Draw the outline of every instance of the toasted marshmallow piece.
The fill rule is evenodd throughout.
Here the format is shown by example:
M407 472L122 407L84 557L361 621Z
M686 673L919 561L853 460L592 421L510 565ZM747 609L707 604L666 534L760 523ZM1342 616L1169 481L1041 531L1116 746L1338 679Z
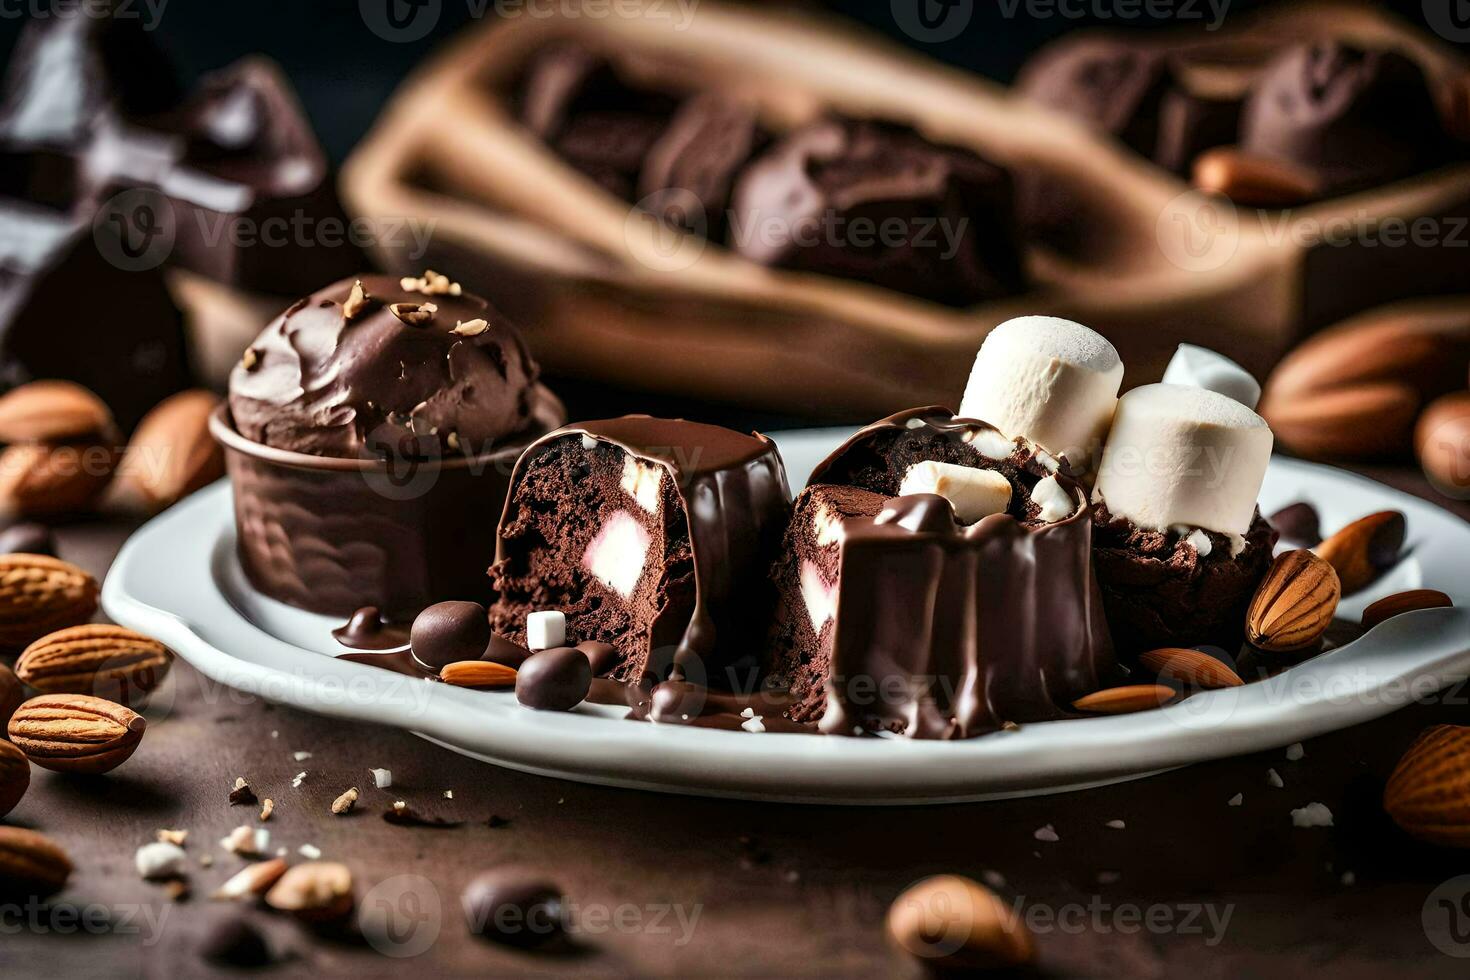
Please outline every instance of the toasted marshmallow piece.
M1254 411L1261 395L1261 387L1254 377L1233 361L1210 349L1190 344L1180 344L1168 365L1162 379L1164 383L1194 386L1226 395Z
M1090 469L1092 454L1105 436L1117 402L1124 369L1116 350L1101 334L1073 321L1047 316L1024 316L1001 323L987 336L975 360L959 411L960 416L989 422L1011 437L1023 437L1059 455L1065 455L1079 468Z
M972 524L987 516L1007 511L1012 493L1012 486L1004 476L995 471L935 461L922 461L909 467L900 485L899 496L927 493L940 495L949 500L954 509L956 520L963 524Z
M1112 514L1128 518L1141 527L1159 531L1181 525L1241 536L1250 528L1273 443L1271 430L1260 416L1228 396L1200 388L1163 383L1139 387L1125 394L1119 402L1094 489L1094 498L1103 500Z

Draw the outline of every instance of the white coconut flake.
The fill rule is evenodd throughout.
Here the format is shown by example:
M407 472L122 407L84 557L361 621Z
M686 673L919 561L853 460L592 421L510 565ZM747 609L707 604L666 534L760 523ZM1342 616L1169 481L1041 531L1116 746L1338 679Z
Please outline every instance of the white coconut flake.
M765 727L761 718L757 717L749 717L741 723L741 728L747 732L758 733L762 733L766 731Z
M1126 828L1126 824L1124 820L1119 819L1115 819L1107 822L1105 825L1109 828L1117 830L1122 830Z
M392 775L391 770L383 768L371 768L369 773L373 776L376 788L381 789L386 789L391 787L392 783Z
M1300 828L1330 827L1334 825L1333 816L1329 808L1320 803L1314 802L1303 807L1291 810L1291 818L1294 826Z
M1284 782L1279 774L1274 768L1268 769L1267 778L1268 785L1279 789L1284 787Z
M307 775L307 771L302 771L295 776L292 781L292 788L299 788L304 781Z
M177 877L182 874L187 857L185 851L174 843L158 841L139 847L135 855L135 865L140 877L149 880L157 880Z
M1287 760L1295 762L1301 760L1305 754L1303 745L1298 742L1291 745L1286 748L1285 753Z
M1033 836L1036 840L1046 842L1057 842L1061 839L1052 824L1047 824L1035 831Z
M318 860L322 855L321 849L309 843L300 846L298 850L301 855L309 860Z
M1227 801L1227 805L1231 807L1240 807L1243 803L1243 793L1237 793Z
M312 758L312 753L308 751L295 751L293 755L294 760L298 762L306 761Z
M741 715L742 718L750 718L755 717L755 710L751 707L747 707L742 710Z

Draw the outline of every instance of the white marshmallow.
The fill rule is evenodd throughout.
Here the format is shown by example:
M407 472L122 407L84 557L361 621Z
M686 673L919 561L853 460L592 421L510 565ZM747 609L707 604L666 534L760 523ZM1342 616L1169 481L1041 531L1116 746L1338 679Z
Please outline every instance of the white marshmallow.
M961 437L980 453L990 459L1001 460L1008 459L1016 449L1016 442L995 429L989 428L967 430Z
M564 646L566 637L566 615L559 611L534 611L527 616L527 645L530 650L535 651Z
M823 502L818 502L813 519L814 536L817 544L822 548L842 541L845 535L843 519Z
M802 597L814 632L819 634L827 621L835 618L837 601L837 586L827 581L814 563L803 562L800 575L800 585Z
M1194 386L1225 395L1254 410L1261 395L1261 387L1254 377L1233 361L1214 351L1194 345L1180 343L1162 378L1164 383Z
M635 517L626 511L619 510L608 519L589 544L582 561L594 577L626 599L631 596L643 574L651 541L649 533Z
M1024 316L1001 323L988 336L976 356L959 412L962 417L986 421L1011 437L1023 437L1057 454L1065 455L1081 469L1089 469L1092 456L1105 435L1116 405L1124 368L1115 348L1103 336L1073 321L1047 316Z
M1272 432L1261 417L1228 396L1200 388L1169 384L1153 384L1131 390L1120 400L1096 481L1094 498L1103 500L1112 514L1129 518L1141 527L1160 531L1179 524L1237 536L1249 530L1273 445Z
M987 516L1003 512L1007 509L1012 493L1012 486L1004 476L994 471L935 461L924 461L909 466L899 488L899 496L924 493L937 494L949 500L954 509L956 519L963 524L972 524Z
M1039 480L1032 491L1032 499L1040 508L1039 519L1049 523L1059 521L1075 513L1078 506L1076 499L1062 487L1055 476L1049 476Z
M636 500L640 507L648 513L656 515L659 509L661 486L665 470L661 466L645 464L629 454L625 459L623 472L620 483L623 490Z

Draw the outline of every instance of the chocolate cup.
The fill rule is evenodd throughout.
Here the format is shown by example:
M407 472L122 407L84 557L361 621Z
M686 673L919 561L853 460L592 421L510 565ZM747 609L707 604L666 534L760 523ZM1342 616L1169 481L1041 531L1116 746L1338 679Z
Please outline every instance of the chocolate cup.
M250 583L264 595L304 610L346 617L365 605L378 606L389 620L406 621L432 602L459 599L489 603L492 593L487 569L495 553L496 527L517 457L544 429L523 434L501 449L473 457L395 462L371 459L325 457L277 449L247 439L237 431L225 405L210 418L211 435L224 447L227 470L234 492L238 555Z

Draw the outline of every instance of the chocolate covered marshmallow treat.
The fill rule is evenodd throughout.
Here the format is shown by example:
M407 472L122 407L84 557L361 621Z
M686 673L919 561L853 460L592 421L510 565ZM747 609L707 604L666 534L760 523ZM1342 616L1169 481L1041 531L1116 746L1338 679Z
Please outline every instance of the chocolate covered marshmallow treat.
M800 498L773 575L780 598L771 639L771 678L791 691L793 721L820 720L823 731L840 734L887 730L921 738L970 738L1006 724L1062 717L1069 704L1113 676L1112 650L1091 565L1091 513L1085 490L1061 461L1023 439L1009 439L992 426L933 407L905 411L867 427L820 465Z
M622 680L678 675L692 681L725 687L749 683L759 662L773 597L765 575L790 516L790 495L782 461L770 439L688 421L632 416L566 426L538 440L518 460L501 525L492 577L500 597L490 613L497 632L523 642L530 613L557 610L566 616L566 642L597 641L614 645L623 659L613 677Z

